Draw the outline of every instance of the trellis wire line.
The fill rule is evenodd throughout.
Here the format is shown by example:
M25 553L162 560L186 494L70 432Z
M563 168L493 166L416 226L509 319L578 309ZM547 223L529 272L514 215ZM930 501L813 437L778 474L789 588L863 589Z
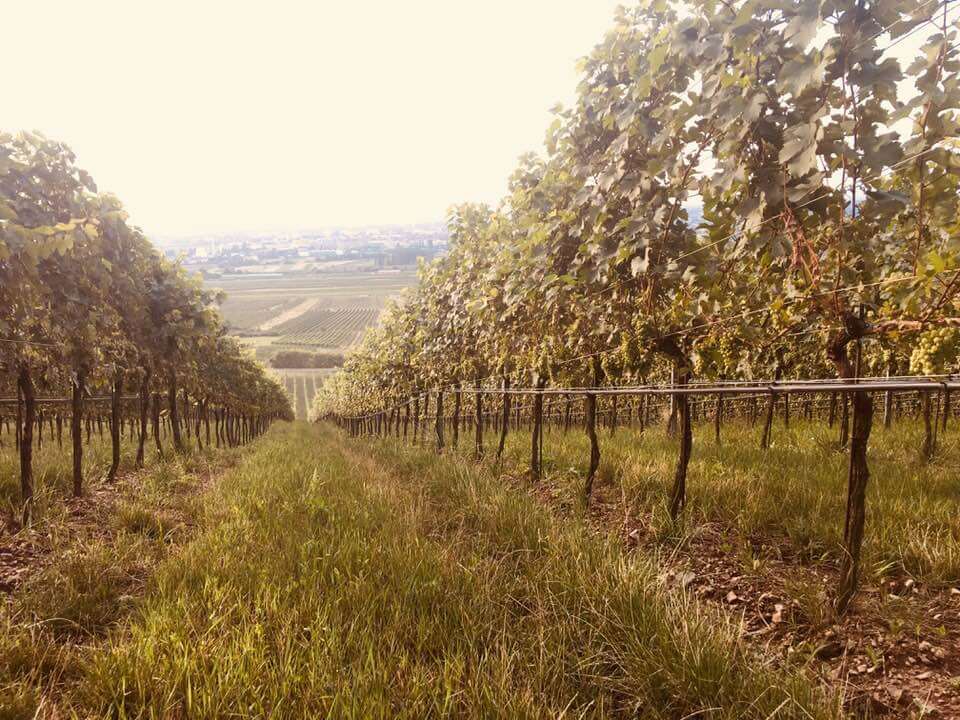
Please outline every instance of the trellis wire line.
M63 347L63 345L59 344L26 340L16 339L0 338L0 343L16 344L20 344L44 347Z
M844 292L852 292L858 290L917 279L920 275L913 275L900 278L890 278L886 280L852 286L847 286L809 295L798 296L794 298L787 298L785 302L792 304L820 297L834 295ZM759 314L769 312L770 308L760 308L731 316L721 318L660 336L659 339L682 336L694 331ZM561 363L561 367L568 364L618 351L620 348L612 348L577 356ZM934 276L949 273L960 274L960 269L942 271ZM830 328L817 328L809 331L810 333L828 330ZM630 338L637 338L637 334L631 334ZM809 334L805 332L801 334Z
M858 178L856 182L861 183L882 178L884 174L934 151L939 146L939 141L931 147L913 154L900 160L874 175ZM706 245L681 254L669 261L675 262L687 258L713 248L722 243L742 235L743 230L736 231ZM604 294L635 280L635 278L628 278L612 284L602 289L584 295L584 300ZM821 200L825 199L837 191L836 189L824 189L822 194L793 206L790 210L799 210ZM758 229L783 217L783 211L759 223L754 229ZM537 321L530 321L519 326L520 329Z
M586 394L593 394L614 397L635 397L643 393L619 392L601 392L589 389L580 389L574 393L542 393L547 400L554 400L558 398L564 398L569 402L581 402ZM765 398L787 395L790 393L777 390L773 392L768 391L749 394L736 394L734 400L738 401ZM544 418L554 415L562 415L565 409L565 405L554 404L549 407L544 407ZM502 408L495 408L483 411L483 417L495 419L502 417ZM520 405L511 403L510 412L531 410L534 406L530 403ZM517 396L536 395L539 391L519 389L518 392L508 394ZM437 415L431 414L418 416L421 422L438 420ZM469 413L458 418L459 423L465 421L469 424L473 419L473 413ZM710 402L710 397L690 401L690 405L698 404L703 405ZM612 413L614 409L607 407L596 411L598 416ZM452 414L445 414L441 417L446 421L452 421ZM583 409L575 410L573 414L582 416ZM669 393L653 397L669 397L676 393ZM483 394L499 395L499 392L484 392ZM711 392L706 395L714 396L724 393ZM620 388L602 388L606 390L623 390ZM375 417L379 412L364 417ZM618 412L625 411L621 407ZM575 397L565 397L570 395Z
M873 175L858 178L857 182L865 182L880 179L888 172L895 169L937 149L939 141L932 146L902 159ZM674 261L688 257L708 249L720 243L738 236L742 231L733 233L705 246L692 250L673 259ZM825 199L838 190L835 188L823 188L824 194L791 206L791 210L801 209L820 200ZM782 217L783 211L758 224L757 228L761 227Z
M948 2L939 3L937 8L932 12L930 17L922 19L916 26L912 28L903 35L894 39L882 48L879 48L881 55L885 53L891 48L902 42L922 30L929 24L937 30L941 29L937 24L936 14L948 5ZM955 10L960 6L954 4L954 7L946 10L947 15ZM924 3L921 8L930 3ZM855 49L859 48L859 45L853 48Z
M900 278L890 278L872 283L846 286L810 295L800 296L792 299L788 298L787 302L794 303L844 292L850 292L858 290L917 279L919 275L911 275ZM761 308L736 315L722 318L661 336L663 338L679 336L698 330L769 311L769 308ZM583 360L616 352L621 348L607 349L583 354L559 363L559 367ZM782 337L798 336L837 329L836 325L788 334ZM498 379L500 375L490 375L471 382L483 382L493 379ZM935 274L935 276L951 273L955 274L960 273L960 268L952 270L945 270ZM448 391L457 392L457 386L449 385L438 389ZM637 336L633 333L631 339Z
M503 395L562 395L566 394L583 395L616 395L620 396L641 395L708 395L756 393L787 393L796 394L829 392L935 390L960 388L960 380L940 381L884 381L856 382L845 380L829 383L814 383L783 381L736 386L696 386L674 385L625 387L572 388L545 388L541 390L526 388L512 388L508 390L489 388L469 389L466 394Z
M769 394L769 388L782 388L785 384L800 385L810 388L823 388L816 391L827 391L833 389L827 386L838 382L837 378L811 378L804 379L710 380L692 380L685 385L672 387L695 388L765 388L765 394ZM525 395L541 393L545 395L612 394L628 394L632 391L655 386L645 385L608 385L604 386L566 386L558 388L512 387L508 389L484 387L478 391L486 395ZM881 382L904 381L910 382L929 381L927 387L935 389L942 387L945 381L949 384L960 376L950 374L873 376L861 376L844 379L847 383L874 384ZM424 391L388 408L361 416L345 416L344 419L361 419L374 417L382 412L387 413L413 405L415 400L421 400L440 391L447 393L477 394L478 389L471 385L441 387ZM463 418L469 415L469 408L461 408Z
M792 298L786 298L785 302L792 304L821 297L825 297L842 293L850 292L918 279L921 275L912 275L896 278L889 278L884 280L841 287L806 295L797 296ZM678 334L682 334L711 325L737 319L762 312L770 311L768 307L744 313L697 326L663 336L668 337ZM960 273L960 268L949 270L945 270L935 274L935 276L951 273L955 274ZM810 331L815 333L829 328L818 328Z
M839 288L793 299L793 302L845 292L918 278L917 274L901 278L894 278L869 284L861 284ZM900 160L872 177L859 178L859 182L882 177L884 173L910 162L937 149L939 142L932 146ZM682 335L694 330L768 311L762 309L682 330L663 336L670 337ZM741 233L733 233L714 242L673 259L675 261L698 253L739 235ZM564 361L563 365L616 351L616 349L593 352ZM603 289L584 295L585 299L602 294L630 282L631 278L613 284ZM825 194L796 205L791 209L800 209L827 197L836 190L828 190ZM760 223L758 227L782 217L782 212ZM531 325L536 321L530 321L513 328L513 330ZM497 375L490 375L480 381L494 379ZM951 270L946 272L960 272L960 270Z
M914 275L906 277L890 279L876 283L839 288L812 295L794 299L793 302L845 292L884 284L904 281L918 277ZM884 173L910 162L937 149L939 142L932 146L900 160L874 176L861 178L857 182L881 178ZM715 324L745 317L765 311L757 310L748 313L675 332L662 337L671 337L680 335ZM733 233L714 242L673 259L675 261L703 251L735 237L741 233ZM613 284L603 289L584 295L585 299L608 292L629 282L634 278L630 278ZM616 350L604 350L576 357L564 362L561 366L565 364L602 355ZM828 196L836 190L828 190L825 194L796 205L791 209L800 209ZM757 228L783 216L782 212L760 223ZM516 326L514 330L532 325L535 321L529 321ZM480 380L494 379L497 375L490 375ZM942 271L945 272L960 272L960 270Z
M719 384L704 385L651 385L586 388L551 387L543 388L464 388L459 391L468 395L530 395L555 396L570 395L625 396L672 396L772 394L812 394L830 392L940 391L960 388L960 380L953 376L902 376L902 379L868 378L794 380L753 383L732 386ZM361 420L370 419L405 406L406 404L358 416L340 416L345 420Z
M72 402L72 398L65 398L53 397L41 398L39 397L34 399L35 404L44 404L67 403ZM83 400L84 403L91 402L100 402L113 400L111 396L99 396L95 397L85 397ZM1 397L0 404L5 404L16 403L21 400L15 397ZM134 395L132 396L122 396L118 399L125 401L140 400L139 396Z

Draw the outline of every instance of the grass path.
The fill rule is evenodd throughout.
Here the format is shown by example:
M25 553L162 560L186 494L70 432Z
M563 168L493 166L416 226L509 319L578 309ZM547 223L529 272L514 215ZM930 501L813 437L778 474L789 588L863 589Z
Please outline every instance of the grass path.
M437 458L429 452L386 443L373 447L352 443L333 430L298 424L276 426L206 494L198 536L158 568L145 598L128 622L86 651L72 676L62 681L60 705L83 717L306 717L369 718L479 717L836 718L838 701L815 690L799 672L777 671L743 646L736 623L660 586L653 568L639 556L624 557L619 548L577 521L555 519L534 501L473 466Z

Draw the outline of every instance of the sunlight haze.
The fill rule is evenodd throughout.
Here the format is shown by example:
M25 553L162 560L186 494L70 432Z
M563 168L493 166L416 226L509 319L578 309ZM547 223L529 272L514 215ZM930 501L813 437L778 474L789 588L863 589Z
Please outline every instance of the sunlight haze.
M483 3L449 0L247 3L212 0L150 4L98 0L90 3L38 1L11 4L2 52L5 66L20 68L5 77L8 95L18 100L4 111L6 128L38 130L70 145L101 187L122 197L134 221L151 233L172 234L432 221L442 220L450 203L499 200L519 154L541 148L552 104L571 101L578 80L575 65L612 26L614 0L494 0ZM38 53L37 33L45 37Z

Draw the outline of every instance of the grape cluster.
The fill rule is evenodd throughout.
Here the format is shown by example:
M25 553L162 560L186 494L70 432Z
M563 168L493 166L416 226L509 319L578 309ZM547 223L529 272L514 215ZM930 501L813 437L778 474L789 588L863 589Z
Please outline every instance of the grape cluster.
M926 330L919 336L918 341L911 354L910 361L910 369L913 374L932 375L942 373L945 368L954 364L957 356L957 348L958 332L957 328L947 327Z
M736 345L733 336L725 334L720 337L718 344L719 360L719 365L726 370L730 370L736 367L739 361L739 354L736 349Z
M729 373L738 365L740 353L737 351L734 336L725 333L718 336L710 336L704 339L698 344L697 351L693 356L695 374L707 374L712 370L718 372L722 375Z

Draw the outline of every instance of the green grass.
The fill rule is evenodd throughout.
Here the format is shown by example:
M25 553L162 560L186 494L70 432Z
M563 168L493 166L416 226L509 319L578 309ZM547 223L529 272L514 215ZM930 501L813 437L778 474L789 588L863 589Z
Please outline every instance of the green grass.
M35 445L33 459L35 500L34 505L34 519L39 522L56 524L66 510L64 500L72 496L72 458L70 448L69 428L65 423L62 448L58 447L55 436L51 439L49 429L45 428L43 446L39 450ZM13 438L4 432L0 449L0 516L19 518L21 503L19 457L14 447ZM90 442L84 443L83 470L86 490L102 481L106 476L111 463L112 450L110 437L105 422L103 439L94 429ZM131 471L136 457L137 440L125 434L121 444L120 476ZM196 453L193 438L184 436L187 457L178 458L192 469L194 465L208 463L213 456L210 452ZM161 468L165 465L159 461L152 439L148 439L145 449L145 465L146 469ZM175 459L172 446L172 439L169 432L161 439L168 459Z
M471 438L464 432L459 454L387 440L349 440L333 429L296 423L275 426L268 435L235 455L241 461L201 494L192 492L211 471L203 454L154 465L140 480L139 491L118 503L107 533L66 549L0 613L0 719L34 717L39 710L83 717L631 717L839 717L841 698L817 688L797 661L773 663L741 640L737 619L664 586L651 555L624 552L615 533L597 533L585 517L580 496L587 449L583 431L550 431L546 437L547 482L558 501L547 507L511 479L524 472L530 435L513 432L502 466L490 458L495 433L487 432L488 459L481 465L464 460ZM615 517L637 516L672 543L708 522L802 559L835 558L843 521L846 457L835 449L835 430L795 419L788 432L778 420L771 449L758 449L760 427L728 422L718 448L707 425L696 425L686 516L678 529L665 518L664 505L677 448L661 429L601 431L602 460L597 497ZM959 578L956 522L960 434L950 429L931 464L919 460L920 427L906 420L889 432L876 428L871 444L866 559L874 575L904 570L934 584Z
M821 693L797 669L777 670L744 647L736 622L662 587L651 564L640 555L624 556L616 543L597 535L577 519L558 518L484 468L436 457L430 450L345 440L338 432L299 424L276 426L202 498L199 535L160 564L128 620L100 642L75 651L71 662L51 661L52 669L14 685L27 711L7 717L27 717L41 695L82 716L139 717L410 717L603 717L837 717L838 699ZM24 630L5 642L38 648L21 663L21 674L57 650L24 642ZM142 542L159 542L151 531Z
M788 431L778 417L774 427L772 447L765 451L759 448L761 427L742 422L726 422L720 447L714 441L712 424L694 426L694 447L688 475L688 502L683 529L690 533L705 522L721 523L744 537L771 542L780 551L805 561L837 557L844 523L848 455L837 450L837 430L828 428L825 422L807 422L794 418ZM869 577L905 573L935 585L960 583L960 526L957 521L960 504L960 433L955 422L939 440L939 452L931 463L921 461L922 428L916 421L903 420L886 432L878 420L869 447L870 478L864 558ZM598 495L616 506L614 513L648 520L657 532L675 533L664 511L676 461L677 446L659 422L643 433L619 428L613 436L606 427L599 432L602 457L598 480ZM584 432L577 427L566 434L551 428L545 437L544 456L548 483L557 487L560 504L571 507L581 504L582 486L590 449ZM529 432L510 434L502 470L516 476L526 471L529 454ZM488 454L495 449L495 433L487 432ZM469 432L462 442L464 453L473 447Z
M63 511L63 499L72 493L72 463L70 444L69 426L65 424L63 431L63 448L58 447L55 437L51 438L49 430L45 427L43 445L41 449L34 448L33 465L34 471L35 519L57 518ZM20 480L19 457L14 447L13 437L4 433L0 450L0 512L13 517L19 517L20 497ZM93 481L105 477L111 463L111 447L109 435L105 428L104 439L94 432L89 443L84 445L84 478ZM136 441L126 437L122 444L122 471L131 467L136 453ZM156 459L156 452L148 444L145 459L147 466L152 466Z
M110 513L103 507L100 515L88 517L83 528L69 527L65 513L47 513L42 530L50 546L45 568L27 578L9 602L0 606L0 719L49 717L52 697L83 677L89 652L137 608L157 564L175 552L176 541L185 539L203 510L197 494L213 474L236 458L238 449L194 453L157 462L135 476L120 476L120 498Z

